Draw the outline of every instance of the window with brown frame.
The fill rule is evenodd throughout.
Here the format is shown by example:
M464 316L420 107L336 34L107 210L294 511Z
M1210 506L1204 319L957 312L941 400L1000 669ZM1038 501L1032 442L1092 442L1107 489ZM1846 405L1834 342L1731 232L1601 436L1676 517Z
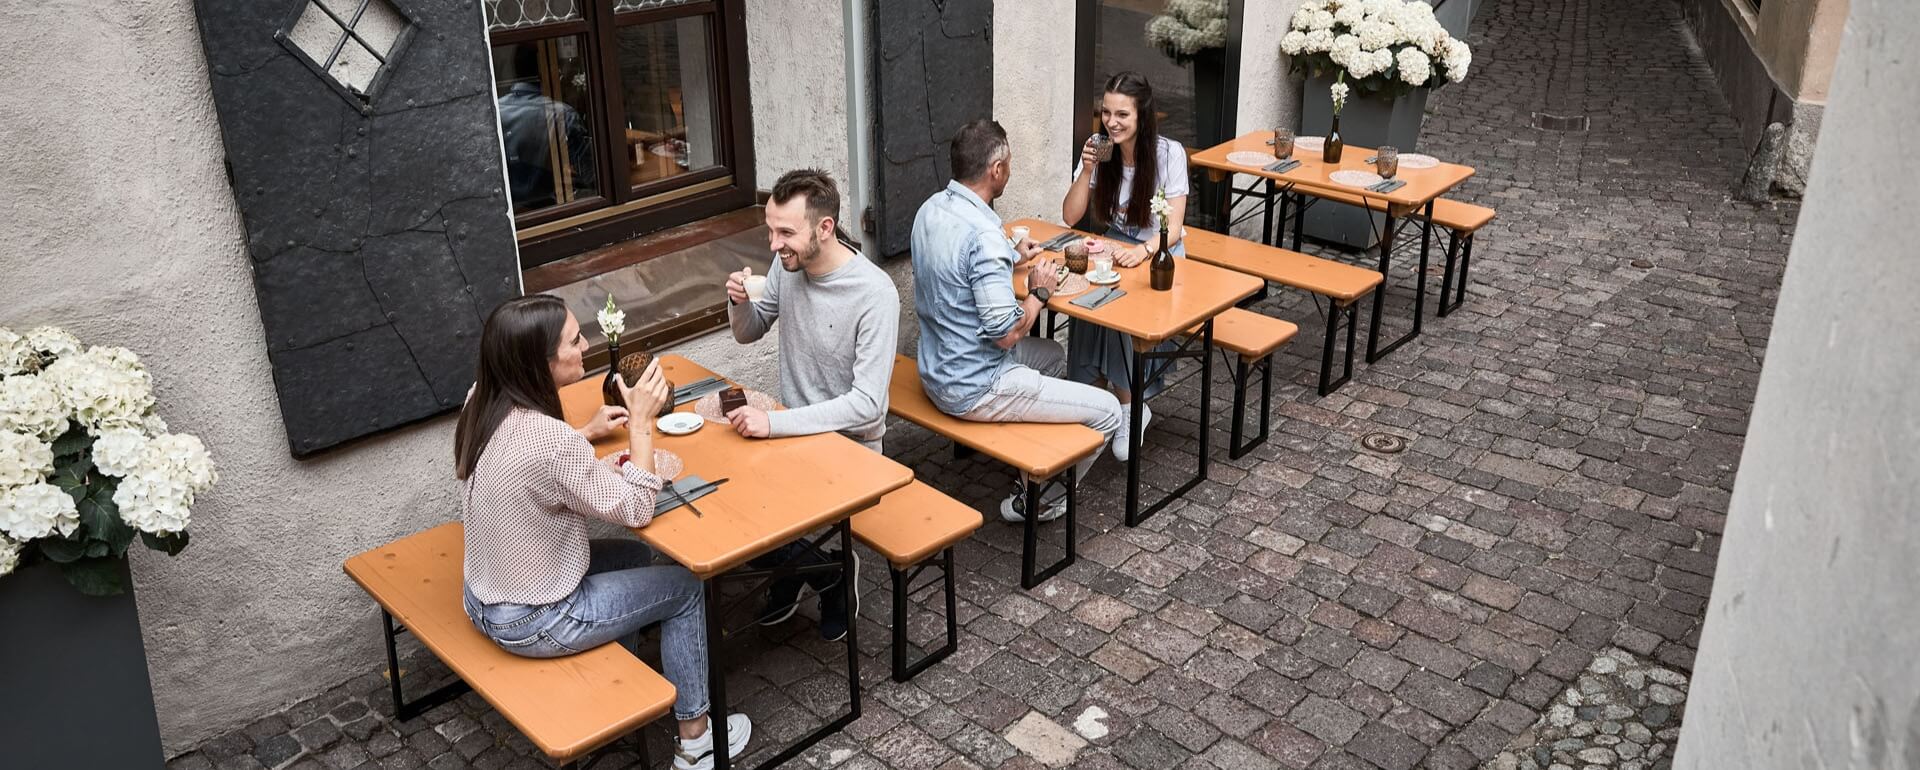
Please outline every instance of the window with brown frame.
M628 238L753 204L754 191L745 60L744 0L484 0L492 49L502 142L524 269Z

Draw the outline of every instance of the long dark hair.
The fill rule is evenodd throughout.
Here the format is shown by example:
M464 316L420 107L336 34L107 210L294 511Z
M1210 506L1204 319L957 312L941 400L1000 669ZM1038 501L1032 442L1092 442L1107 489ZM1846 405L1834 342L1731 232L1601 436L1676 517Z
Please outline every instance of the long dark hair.
M1121 218L1125 223L1137 227L1143 226L1150 220L1152 200L1161 181L1157 179L1159 142L1157 127L1157 113L1152 87L1143 75L1130 71L1124 71L1113 75L1104 87L1102 94L1115 93L1129 97L1134 101L1136 116L1134 171L1128 205ZM1122 153L1116 147L1110 158L1098 166L1093 194L1093 221L1107 225L1117 206L1123 169Z
M454 438L457 479L467 480L496 430L514 407L527 408L557 419L564 419L557 388L548 362L560 344L568 313L563 300L550 295L530 295L507 301L496 308L486 320L482 334L474 390L460 415Z

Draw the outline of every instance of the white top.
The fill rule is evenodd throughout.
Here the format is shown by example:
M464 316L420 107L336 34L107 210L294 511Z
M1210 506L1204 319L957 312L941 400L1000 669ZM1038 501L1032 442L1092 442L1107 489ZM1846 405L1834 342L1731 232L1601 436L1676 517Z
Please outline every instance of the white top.
M1157 137L1156 182L1169 201L1189 195L1189 179L1187 158L1183 146L1176 141L1161 136ZM1135 227L1122 220L1130 202L1134 171L1134 166L1123 166L1116 211L1105 218L1111 225L1127 233L1136 240L1145 241L1147 235L1155 234L1159 228L1158 216L1149 213L1149 221L1142 227ZM1097 177L1099 163L1094 168L1077 176L1076 183L1089 184Z

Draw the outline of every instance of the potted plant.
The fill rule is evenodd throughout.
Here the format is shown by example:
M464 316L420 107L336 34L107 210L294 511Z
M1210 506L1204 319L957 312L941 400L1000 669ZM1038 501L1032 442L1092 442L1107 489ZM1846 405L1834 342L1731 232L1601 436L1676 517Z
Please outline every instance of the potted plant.
M1151 18L1146 27L1146 40L1182 66L1189 66L1193 79L1195 140L1198 147L1208 147L1228 139L1223 121L1229 10L1227 0L1169 0L1164 13Z
M1289 58L1290 71L1304 75L1301 131L1304 135L1338 130L1346 144L1368 148L1389 145L1406 152L1416 149L1428 90L1465 79L1471 63L1471 47L1451 34L1435 16L1433 6L1417 0L1307 0L1296 10L1279 50ZM1339 210L1335 207L1317 207L1309 212L1309 234L1364 247L1372 243L1364 212Z
M136 355L120 347L86 346L64 330L44 326L21 335L0 327L0 627L11 631L0 635L0 691L24 693L15 729L36 739L9 749L10 758L29 766L154 766L160 762L160 744L126 553L136 538L147 547L175 556L187 546L191 505L216 482L216 469L203 443L192 435L172 433L156 412L150 377Z

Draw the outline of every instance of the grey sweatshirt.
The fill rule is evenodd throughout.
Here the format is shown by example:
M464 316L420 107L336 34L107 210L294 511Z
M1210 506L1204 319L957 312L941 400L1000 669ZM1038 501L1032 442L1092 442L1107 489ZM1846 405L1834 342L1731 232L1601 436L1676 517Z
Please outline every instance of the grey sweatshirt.
M787 272L775 257L767 271L766 293L761 299L727 307L735 340L747 344L758 340L778 321L785 320L779 339L780 400L789 408L769 414L770 433L774 438L836 431L879 452L885 428L889 385L897 343L899 297L889 276L856 251L846 265L822 277L810 277L805 271Z

